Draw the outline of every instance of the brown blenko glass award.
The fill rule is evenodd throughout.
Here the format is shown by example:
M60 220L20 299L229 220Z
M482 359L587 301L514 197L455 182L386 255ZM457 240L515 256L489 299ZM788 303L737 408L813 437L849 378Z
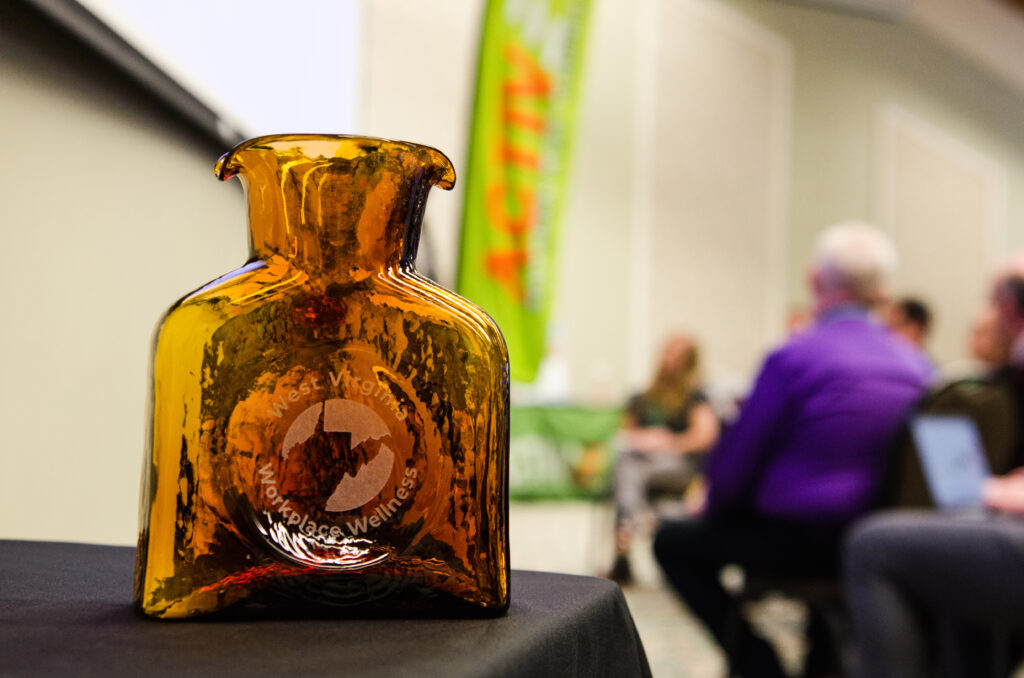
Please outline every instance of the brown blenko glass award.
M430 147L367 138L293 135L257 138L241 144L217 162L218 178L241 177L249 203L251 262L181 299L164 317L155 338L152 366L152 417L143 476L141 522L135 581L135 604L148 616L178 618L213 612L243 601L305 609L348 605L373 610L479 615L500 614L509 606L507 507L508 429L508 361L503 338L493 321L479 308L416 274L414 262L426 196L432 185L450 189L456 177L448 159Z

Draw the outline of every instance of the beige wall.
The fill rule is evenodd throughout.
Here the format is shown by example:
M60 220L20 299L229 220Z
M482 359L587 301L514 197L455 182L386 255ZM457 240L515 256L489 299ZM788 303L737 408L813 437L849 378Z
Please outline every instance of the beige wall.
M650 153L645 155L648 190L637 198L649 202L647 227L646 255L636 261L648 285L638 287L638 294L649 300L649 310L636 321L649 335L635 346L641 354L652 355L671 331L681 328L696 335L703 348L705 370L717 379L743 380L756 367L762 352L778 335L784 313L783 289L791 127L793 52L787 43L749 18L717 2L672 1L655 3L652 46L655 92L650 112L641 112Z
M635 217L637 131L636 127L637 19L633 4L600 0L594 2L580 93L578 126L566 199L554 315L557 329L573 380L574 396L582 400L617 402L629 380L631 332L629 310L633 293L633 256Z
M0 460L0 537L119 543L134 543L137 528L139 479L142 456L148 350L151 334L162 311L181 295L244 262L247 255L240 190L217 182L211 169L220 149L204 143L104 64L76 47L18 5L7 8L0 35L0 136L3 140L0 213L0 288L4 312L0 342Z

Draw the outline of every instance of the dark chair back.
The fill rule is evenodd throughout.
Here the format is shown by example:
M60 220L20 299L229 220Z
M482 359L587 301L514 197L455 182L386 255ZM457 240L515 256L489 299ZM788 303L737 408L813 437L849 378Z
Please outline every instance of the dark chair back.
M934 388L920 399L910 414L937 414L965 416L973 420L979 432L992 473L999 474L1008 472L1015 465L1015 447L1019 431L1017 402L1010 387L999 379L962 379ZM933 507L934 503L927 486L915 443L911 434L908 418L897 435L889 460L889 466L881 503L883 507Z

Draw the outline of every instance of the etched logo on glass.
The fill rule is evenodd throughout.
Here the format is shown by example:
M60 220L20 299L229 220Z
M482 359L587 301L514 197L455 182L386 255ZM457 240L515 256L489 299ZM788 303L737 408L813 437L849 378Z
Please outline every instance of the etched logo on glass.
M282 449L282 456L287 459L292 449L319 433L347 433L350 437L349 448L355 448L366 442L375 442L379 444L378 453L352 476L346 472L323 507L330 512L345 512L360 507L379 495L390 477L394 465L395 453L382 441L389 436L389 431L383 421L374 411L359 403L345 399L335 398L310 406L295 419L286 434Z
M408 428L407 395L396 396L395 383L380 371L358 376L347 370L311 370L299 367L255 390L235 409L233 439L252 451L263 446L263 452L253 456L255 476L251 495L256 501L256 527L276 549L298 561L327 567L356 568L380 561L401 545L388 535L418 495L422 458L415 462L411 456L414 443ZM237 450L242 455L245 448L239 443Z

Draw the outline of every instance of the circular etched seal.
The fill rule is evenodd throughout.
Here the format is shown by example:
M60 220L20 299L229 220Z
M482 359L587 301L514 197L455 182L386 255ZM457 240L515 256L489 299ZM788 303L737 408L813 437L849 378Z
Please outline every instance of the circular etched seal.
M302 564L331 569L357 569L372 565L403 551L418 530L405 530L428 505L422 485L427 469L427 456L423 451L425 427L414 402L396 378L382 368L362 367L348 353L320 367L295 366L283 374L264 374L232 411L227 434L228 459L236 465L235 475L252 509L249 513L262 540L277 553Z

